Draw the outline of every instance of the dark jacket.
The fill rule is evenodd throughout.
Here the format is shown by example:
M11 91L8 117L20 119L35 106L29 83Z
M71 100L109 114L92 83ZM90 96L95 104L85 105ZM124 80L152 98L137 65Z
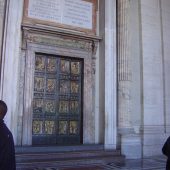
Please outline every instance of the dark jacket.
M0 119L0 170L16 170L15 153L14 143L12 134L5 124L3 120Z
M163 146L162 150L163 154L167 156L166 170L170 170L170 137L168 137L168 138Z

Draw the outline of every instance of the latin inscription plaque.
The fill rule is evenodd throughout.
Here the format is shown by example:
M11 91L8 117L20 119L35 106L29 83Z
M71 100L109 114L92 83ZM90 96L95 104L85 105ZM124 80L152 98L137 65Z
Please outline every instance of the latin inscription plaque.
M29 0L28 13L28 17L36 19L51 21L58 22L60 23L61 21L61 16L62 8L61 8L62 6L60 2L60 0Z
M67 24L70 25L84 28L88 29L92 29L92 3L78 0L64 0L63 3L64 3L63 7L62 22L63 24Z
M82 31L95 32L95 25L96 20L95 15L96 9L95 11L96 4L96 0L25 0L25 8L27 8L23 11L27 11L24 14L24 22L32 21L35 24L45 24L54 26L56 25L60 27L65 27L71 29L76 29Z

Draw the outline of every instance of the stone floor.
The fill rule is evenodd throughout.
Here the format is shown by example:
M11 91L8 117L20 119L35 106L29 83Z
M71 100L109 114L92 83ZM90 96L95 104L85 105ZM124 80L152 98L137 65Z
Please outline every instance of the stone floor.
M126 160L125 164L123 165L118 162L114 162L107 164L92 164L87 162L83 165L68 167L50 167L50 164L48 167L40 168L36 168L33 170L165 170L166 158L163 156L158 156L156 157L149 157L144 159L130 160Z
M143 159L137 160L126 160L125 166L117 165L113 163L113 164L110 165L113 166L109 168L115 170L121 169L119 170L165 170L166 160L166 158L162 156L157 156L159 157L151 157Z

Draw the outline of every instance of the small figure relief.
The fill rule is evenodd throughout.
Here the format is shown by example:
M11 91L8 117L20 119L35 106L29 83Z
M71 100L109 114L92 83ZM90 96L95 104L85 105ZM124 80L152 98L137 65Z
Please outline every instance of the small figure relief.
M68 122L66 121L59 121L59 134L67 134L68 124Z
M45 112L48 113L55 113L55 104L54 100L46 100L45 103Z
M78 112L78 101L70 101L70 112L73 113L77 114Z
M66 73L70 73L70 62L67 60L61 60L60 67L61 72Z
M42 134L43 121L42 123L42 121L34 120L33 121L33 126L32 124L33 130L33 134Z
M47 71L50 72L56 72L57 68L57 62L55 61L58 61L54 58L47 58Z
M45 121L45 133L48 134L54 134L55 130L55 126L53 125L55 125L54 121Z
M71 74L80 74L80 62L71 62Z
M60 93L69 93L70 90L69 85L69 81L61 80L60 83L60 88L59 86L60 90Z
M78 122L76 121L70 121L70 128L69 126L70 132L69 133L74 135L77 134L78 134Z
M78 82L75 81L71 81L71 93L78 93L79 91L79 86Z
M62 113L68 113L69 111L69 102L67 101L60 101L59 104L59 112Z
M51 93L55 93L56 81L55 79L47 79L46 88L46 92Z
M40 71L44 71L45 69L45 57L41 56L36 56L35 59L35 70Z
M44 78L42 77L35 77L34 82L34 90L38 92L43 92L44 90Z
M33 112L36 113L42 113L43 111L43 99L34 99L33 106Z

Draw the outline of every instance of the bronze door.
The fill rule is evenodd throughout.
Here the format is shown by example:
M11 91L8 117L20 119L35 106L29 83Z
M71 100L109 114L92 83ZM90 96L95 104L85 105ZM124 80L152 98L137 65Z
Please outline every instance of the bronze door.
M34 83L33 106L32 127L32 145L62 145L81 144L82 140L82 81L83 59L72 58L59 56L54 56L42 54L36 54L35 57Z

